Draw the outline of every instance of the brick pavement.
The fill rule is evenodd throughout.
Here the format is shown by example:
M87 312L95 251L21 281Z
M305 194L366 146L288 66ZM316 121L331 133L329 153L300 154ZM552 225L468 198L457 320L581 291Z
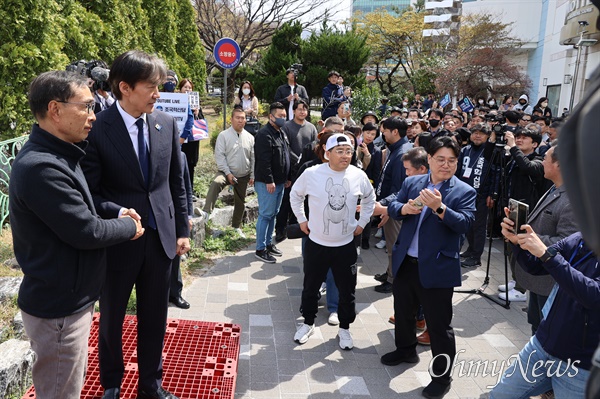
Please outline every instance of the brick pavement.
M362 250L356 291L357 319L350 327L355 347L350 351L341 351L336 341L337 327L327 325L328 312L321 299L314 335L302 347L293 342L293 336L302 319L299 310L303 274L299 240L287 240L277 245L285 254L274 264L266 264L254 258L254 246L218 261L205 275L196 279L184 289L184 296L191 304L189 311L170 307L169 317L239 323L243 330L239 360L236 399L264 399L268 398L305 399L418 398L422 389L430 380L427 369L432 356L429 347L418 346L421 361L415 365L384 366L380 362L380 356L394 349L393 326L387 321L392 312L392 294L379 294L372 289L379 283L371 276L384 271L387 260L385 250L375 249L376 238L371 238L371 250ZM497 376L488 375L493 371L499 372L501 363L520 350L530 338L530 327L522 310L524 303L512 303L508 310L478 295L455 293L453 325L459 353L457 361L464 360L463 374L467 372L470 361L497 361L497 367L487 366L488 376L479 375L460 375L460 368L454 368L452 389L445 398L487 398L488 385L495 383ZM497 286L504 278L504 262L501 254L502 242L496 239L492 252L490 284L485 292L495 294ZM464 269L463 289L479 288L485 276L485 264L476 269ZM487 244L483 259L487 261Z

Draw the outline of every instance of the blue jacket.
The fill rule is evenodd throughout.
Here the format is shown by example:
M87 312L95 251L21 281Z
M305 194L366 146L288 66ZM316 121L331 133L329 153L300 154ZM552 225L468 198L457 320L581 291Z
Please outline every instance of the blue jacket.
M377 190L376 194L378 199L383 199L391 194L397 193L400 189L406 177L406 170L403 165L402 158L403 154L411 148L412 148L412 144L408 142L408 138L404 137L395 143L388 146L389 153L379 178L381 188Z
M559 251L555 257L544 263L529 253L513 245L513 250L520 265L530 274L539 275L550 274L558 284L558 290L554 301L547 318L543 319L535 334L546 353L565 361L581 360L577 366L589 370L591 366L591 358L598 345L600 337L600 270L598 257L592 254L579 263L577 262L591 252L585 245L579 248L583 236L577 232L552 245Z
M347 100L343 93L343 88L344 87L330 83L322 89L323 108L322 109L322 121L329 117L337 115L337 110L340 103Z
M445 181L439 190L442 195L442 201L446 208L444 219L440 219L432 209L426 209L419 232L418 264L420 280L424 288L447 288L461 285L460 244L460 237L467 232L474 219L476 191L453 175L449 180ZM388 214L394 219L403 220L403 224L393 249L392 261L394 277L398 272L416 231L420 215L401 215L400 211L403 205L410 199L414 199L419 195L420 191L428 186L430 174L408 177L404 182L401 189L396 198L388 207Z

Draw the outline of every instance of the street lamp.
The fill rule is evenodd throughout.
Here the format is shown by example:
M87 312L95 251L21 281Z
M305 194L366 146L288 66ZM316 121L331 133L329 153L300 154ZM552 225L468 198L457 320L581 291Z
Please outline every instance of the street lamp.
M576 88L577 87L579 67L580 63L581 49L583 47L587 47L595 45L598 41L595 39L584 39L582 35L587 32L584 27L590 24L586 21L578 21L581 30L579 39L577 43L574 47L577 49L577 53L572 85L571 89L571 93L569 105L569 112L572 112Z

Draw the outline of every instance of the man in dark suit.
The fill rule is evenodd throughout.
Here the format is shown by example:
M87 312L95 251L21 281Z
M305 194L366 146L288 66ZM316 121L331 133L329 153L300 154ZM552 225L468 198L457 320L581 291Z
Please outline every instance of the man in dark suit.
M124 371L121 331L127 305L134 283L136 287L138 327L138 363L139 371L138 398L177 398L162 388L162 353L167 315L171 261L175 256L185 254L190 247L183 174L180 161L179 134L175 120L162 112L154 111L154 104L159 95L158 88L166 79L166 66L162 60L140 51L129 51L117 57L112 66L109 80L117 102L107 110L100 113L88 139L89 144L83 167L99 215L104 218L111 218L128 213L127 209L134 208L139 214L131 216L140 218L147 233L139 240L110 247L107 252L108 273L100 301L101 318L99 336L100 380L105 390L103 398L118 399Z
M393 249L393 284L396 350L381 357L381 362L386 365L418 362L415 318L418 304L422 304L427 320L433 358L431 369L432 381L422 392L426 398L442 398L450 389L452 366L456 352L454 333L451 324L453 287L461 286L460 237L467 232L474 219L476 191L455 177L460 149L457 143L449 137L443 136L435 139L430 143L428 159L431 174L407 177L396 199L388 205L388 215L404 222Z

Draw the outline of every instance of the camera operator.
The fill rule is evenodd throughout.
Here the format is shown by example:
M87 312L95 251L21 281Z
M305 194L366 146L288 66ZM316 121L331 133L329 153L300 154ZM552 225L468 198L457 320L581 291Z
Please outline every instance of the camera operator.
M541 158L535 151L542 139L538 126L532 123L521 129L517 129L514 134L507 130L505 134L506 145L508 146L510 155L507 156L505 170L506 181L505 196L501 198L500 209L506 206L510 198L526 203L532 210L542 196L550 187L551 183L544 178L544 169ZM508 287L504 287L505 292L500 293L499 297L504 300L508 292L509 302L526 301L525 289L516 282L510 282ZM515 259L511 256L510 262L513 281L515 280ZM497 186L495 192L499 192ZM514 288L510 288L514 283Z
M93 60L88 62L84 60L79 60L73 62L66 67L66 70L83 76L87 77L90 90L92 91L95 102L95 107L94 112L97 113L110 107L115 101L115 99L110 90L108 79L110 71L106 62L99 60Z
M294 103L299 100L304 100L308 105L309 101L309 98L306 90L304 86L297 84L297 75L302 68L302 64L295 64L286 70L287 83L278 87L274 97L274 102L279 102L283 104L286 110L287 118L288 121L294 119Z
M339 104L347 100L343 93L343 87L338 84L340 74L335 71L331 71L328 75L329 84L322 89L323 106L321 119L325 120L329 117L336 116Z

